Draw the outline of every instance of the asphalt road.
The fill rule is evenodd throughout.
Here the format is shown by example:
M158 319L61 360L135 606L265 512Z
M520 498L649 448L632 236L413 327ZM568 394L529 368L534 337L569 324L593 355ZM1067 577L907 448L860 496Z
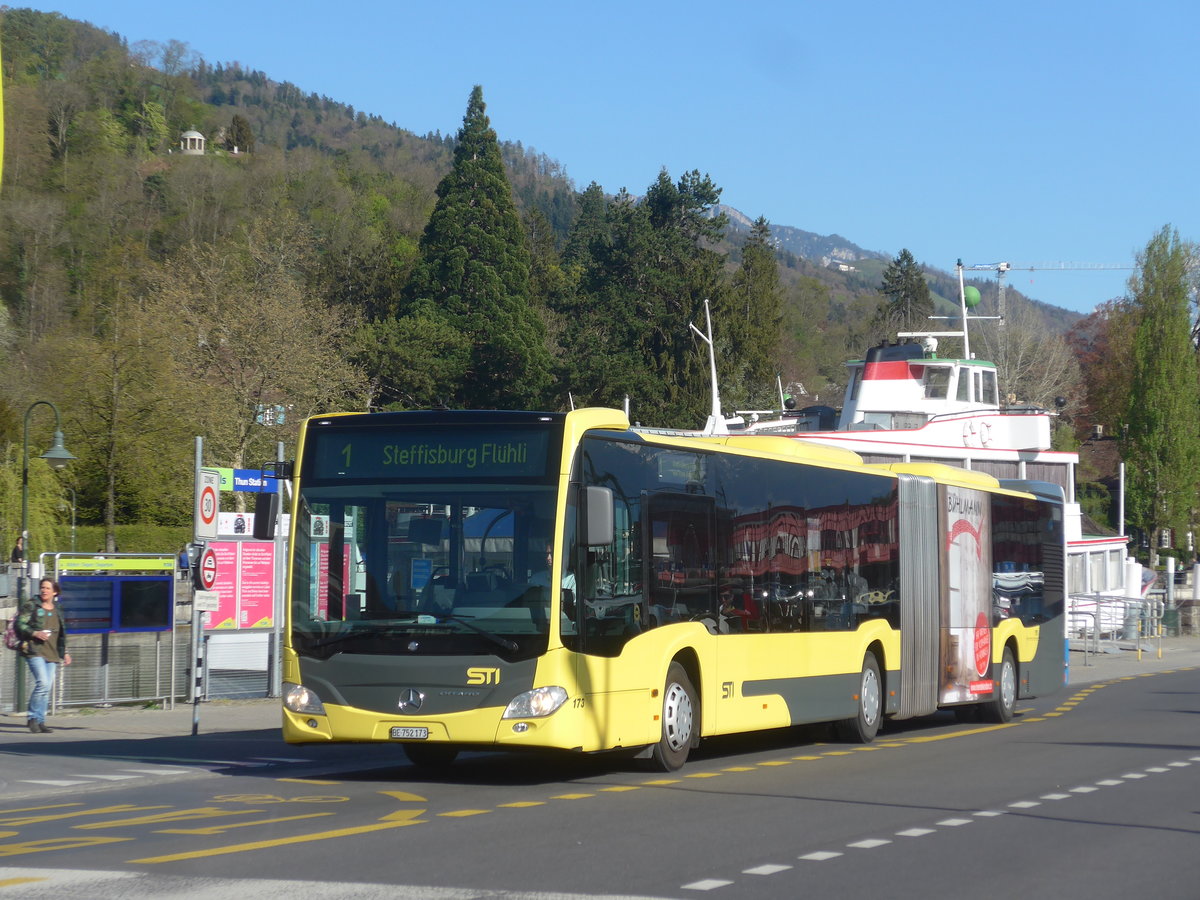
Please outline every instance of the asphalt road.
M1022 703L1016 720L1005 727L958 721L950 714L890 725L870 747L832 743L824 729L811 728L709 742L680 773L650 774L623 759L475 754L435 776L412 768L389 746L289 747L280 743L269 705L239 709L238 716L260 727L134 736L100 718L62 727L40 745L7 722L0 733L0 897L358 897L821 897L956 898L964 894L1060 898L1200 898L1200 667L1159 668L1081 681L1051 698Z

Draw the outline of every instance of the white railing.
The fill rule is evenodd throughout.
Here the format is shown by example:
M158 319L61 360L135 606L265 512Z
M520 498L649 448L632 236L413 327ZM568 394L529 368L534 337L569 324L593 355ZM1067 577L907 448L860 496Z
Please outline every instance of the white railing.
M1067 637L1079 641L1084 652L1084 665L1088 664L1088 654L1101 652L1103 643L1114 649L1129 649L1120 642L1135 644L1132 648L1140 652L1148 647L1147 643L1152 637L1161 640L1164 603L1162 599L1152 596L1148 598L1116 596L1096 593L1071 595L1068 601L1067 624Z

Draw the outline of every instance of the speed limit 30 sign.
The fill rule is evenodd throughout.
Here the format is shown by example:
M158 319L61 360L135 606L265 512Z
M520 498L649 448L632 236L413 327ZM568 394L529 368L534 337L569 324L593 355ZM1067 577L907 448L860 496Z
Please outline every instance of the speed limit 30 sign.
M195 535L202 539L215 539L218 535L220 472L203 468L198 471L195 517Z

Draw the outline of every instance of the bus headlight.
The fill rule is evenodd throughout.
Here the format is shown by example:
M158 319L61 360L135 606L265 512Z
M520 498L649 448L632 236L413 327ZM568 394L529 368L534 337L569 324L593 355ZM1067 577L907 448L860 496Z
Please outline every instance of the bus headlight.
M296 713L326 715L323 704L316 694L301 684L284 684L284 704L287 709Z
M567 691L562 686L546 686L529 691L515 697L508 705L503 714L503 719L522 718L535 718L549 716L562 706L568 699Z

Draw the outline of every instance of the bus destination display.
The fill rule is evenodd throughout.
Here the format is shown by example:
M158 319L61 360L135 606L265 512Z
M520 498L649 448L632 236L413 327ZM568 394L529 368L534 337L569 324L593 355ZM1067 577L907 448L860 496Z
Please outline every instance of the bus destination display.
M319 478L441 479L459 477L543 477L546 472L549 432L542 428L482 429L471 428L420 429L399 431L379 429L355 431L310 432L315 443L313 476Z

